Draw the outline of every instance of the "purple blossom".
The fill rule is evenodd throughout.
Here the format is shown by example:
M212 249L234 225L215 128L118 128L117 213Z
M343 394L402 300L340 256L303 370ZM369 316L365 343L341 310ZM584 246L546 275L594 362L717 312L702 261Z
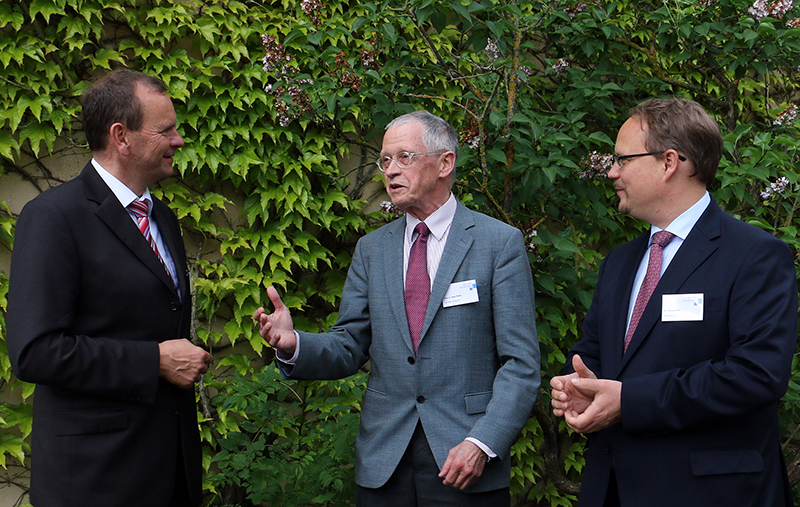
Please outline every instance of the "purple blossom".
M783 110L773 122L773 125L779 125L788 124L792 122L798 115L798 106L794 104L790 104L786 109Z
M580 179L587 179L596 180L606 178L609 171L613 165L613 156L609 154L602 155L597 153L597 151L593 151L588 158L581 161L581 164L586 168L577 174Z
M792 8L793 2L792 0L775 0L770 3L766 0L755 0L752 6L748 10L748 14L749 14L759 21L767 16L775 19L780 19Z
M778 195L783 193L790 184L789 180L785 177L781 177L773 182L760 193L761 197L766 200L770 198L774 195Z

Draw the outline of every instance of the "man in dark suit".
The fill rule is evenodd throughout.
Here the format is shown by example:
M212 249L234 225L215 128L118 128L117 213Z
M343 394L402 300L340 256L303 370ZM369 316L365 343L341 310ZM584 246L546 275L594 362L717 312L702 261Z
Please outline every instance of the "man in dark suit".
M129 71L113 71L94 85L83 97L83 123L93 158L77 178L41 194L25 206L17 222L10 278L7 343L13 369L19 378L36 384L33 413L31 500L36 507L138 506L190 507L201 503L201 455L193 385L206 370L212 356L189 341L190 295L184 249L176 217L166 205L151 197L148 186L172 174L172 156L184 144L176 129L176 115L163 83L156 78Z
M371 367L356 444L357 506L509 506L510 448L529 416L540 386L539 354L534 315L534 295L530 268L519 230L466 208L451 194L458 148L458 136L448 122L423 110L399 117L387 126L378 166L385 176L387 191L394 205L408 214L361 239L358 243L343 292L338 321L327 333L294 332L291 316L272 286L267 291L276 311L268 315L262 307L253 315L261 325L261 333L277 351L283 376L294 379L333 379L352 375L369 360Z
M696 103L681 98L651 99L635 107L617 136L615 162L609 174L620 199L619 210L651 224L650 232L609 252L602 265L592 303L584 322L584 336L574 347L568 359L568 374L551 380L553 412L576 431L590 434L579 507L644 506L791 506L792 498L779 439L778 403L787 388L797 336L798 295L793 255L782 241L721 211L705 189L714 179L723 146L718 124Z

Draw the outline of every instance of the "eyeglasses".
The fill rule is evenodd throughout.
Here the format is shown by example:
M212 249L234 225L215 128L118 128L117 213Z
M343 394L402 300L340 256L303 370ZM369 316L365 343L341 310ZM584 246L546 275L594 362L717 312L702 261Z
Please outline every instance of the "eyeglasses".
M398 153L393 156L383 155L375 163L381 172L385 172L393 160L400 168L406 168L412 163L412 159L416 156L432 154L441 154L448 150L439 150L441 151L423 152L414 152L412 153L404 151Z
M625 155L620 156L616 154L612 154L613 162L621 168L623 167L623 162L626 160L638 157L656 155L660 155L666 152L651 152L635 154ZM687 160L685 156L679 154L678 156L680 161L685 161Z

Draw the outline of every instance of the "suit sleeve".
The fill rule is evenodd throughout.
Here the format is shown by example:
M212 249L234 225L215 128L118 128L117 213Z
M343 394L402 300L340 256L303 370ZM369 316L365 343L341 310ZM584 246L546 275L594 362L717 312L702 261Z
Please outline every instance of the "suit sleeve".
M718 336L696 336L697 340L711 339L728 340L729 345L723 357L704 361L689 368L663 371L624 380L622 388L622 409L624 429L629 432L654 432L678 430L739 415L777 402L785 392L791 373L791 363L797 339L797 284L793 258L787 246L780 240L770 238L763 241L742 242L737 247L743 249L741 267L735 272L720 272L718 276L733 276L732 289L728 300L727 329L721 329Z
M94 275L81 271L81 245L76 242L72 229L74 223L67 219L61 209L48 199L35 199L25 206L17 221L11 266L7 318L7 344L13 370L18 377L24 381L55 386L77 392L150 402L155 399L158 382L159 353L157 342L114 339L111 328L106 336L89 336L73 333L82 278ZM121 301L108 304L127 304Z
M372 334L370 323L367 268L363 253L362 240L358 241L343 290L337 323L325 333L316 333L298 332L302 344L295 365L289 365L277 360L278 367L284 377L300 380L329 380L343 378L356 373L369 359L368 352Z
M468 434L486 445L499 456L506 455L529 418L540 388L540 354L535 322L535 309L534 292L531 271L520 230L514 229L496 259L492 285L492 308L497 350L501 365L494 380L491 400L484 415L476 423Z

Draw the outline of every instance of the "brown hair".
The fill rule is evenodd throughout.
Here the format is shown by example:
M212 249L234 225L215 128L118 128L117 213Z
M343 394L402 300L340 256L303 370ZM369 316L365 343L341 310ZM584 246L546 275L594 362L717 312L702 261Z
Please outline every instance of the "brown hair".
M687 99L673 97L649 99L632 108L629 112L630 117L635 117L641 120L646 134L645 145L648 152L662 152L672 148L685 156L693 163L694 170L692 176L696 176L707 187L714 181L719 162L722 156L723 142L719 124L697 103Z
M109 128L115 123L120 123L129 129L135 131L141 128L143 117L142 106L136 94L136 86L140 83L159 93L167 94L167 88L160 79L140 73L128 70L114 70L96 82L83 96L81 101L82 107L81 117L89 147L93 151L105 150L108 140Z

